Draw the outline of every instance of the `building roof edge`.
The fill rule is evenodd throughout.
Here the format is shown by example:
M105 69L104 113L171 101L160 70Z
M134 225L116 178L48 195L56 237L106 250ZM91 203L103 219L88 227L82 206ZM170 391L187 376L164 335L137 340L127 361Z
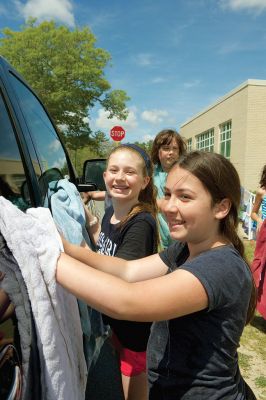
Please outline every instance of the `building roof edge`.
M180 125L180 129L181 128L208 111L235 94L243 89L248 86L265 86L266 88L266 80L250 79L248 79L238 86L223 96L219 98L213 103L212 104L201 111L197 113L193 116Z

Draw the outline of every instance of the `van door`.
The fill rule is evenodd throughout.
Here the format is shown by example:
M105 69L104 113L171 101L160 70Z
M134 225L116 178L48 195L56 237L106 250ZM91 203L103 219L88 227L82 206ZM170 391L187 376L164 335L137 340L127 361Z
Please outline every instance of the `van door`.
M30 339L30 343L28 343L30 349L29 360L29 365L27 369L27 376L23 376L24 382L24 393L29 400L34 399L41 398L40 366L38 355L35 327L30 308L29 307L27 316L23 318L24 326L30 331L30 335L21 339L18 327L18 322L17 315L15 311L15 303L11 302L10 298L16 298L20 303L19 294L25 293L25 287L14 278L12 282L12 290L8 284L6 287L5 274L5 268L7 263L14 263L15 261L6 247L5 242L0 233L0 399L13 398L17 400L21 398L22 394L22 348L25 344L25 340ZM37 203L39 196L36 190L37 185L37 181L33 171L31 156L34 148L26 146L24 138L17 129L18 123L15 117L7 92L7 88L4 83L5 79L2 66L0 64L0 195L6 198L23 211ZM26 181L29 195L25 198L22 193Z

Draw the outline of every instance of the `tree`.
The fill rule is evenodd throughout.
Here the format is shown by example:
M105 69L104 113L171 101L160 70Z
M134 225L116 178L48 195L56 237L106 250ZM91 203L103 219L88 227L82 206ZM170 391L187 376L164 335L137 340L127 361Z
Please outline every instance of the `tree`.
M104 109L109 111L111 117L116 116L120 119L127 119L126 102L130 99L123 90L111 90L111 85L104 77L104 70L111 60L110 54L103 49L95 47L96 38L88 28L70 30L65 26L59 26L53 21L37 24L36 19L30 18L20 31L13 31L9 28L2 29L3 36L0 40L0 50L2 55L20 72L39 95L69 145L77 149L89 143L91 132L88 119L89 111L96 103L100 103Z
M139 141L134 142L134 143L142 148L149 154L151 153L152 146L153 142L153 140L149 140L148 142L137 142Z
M114 146L114 144L110 142L109 138L101 131L97 131L93 134L94 146L96 154L101 158L105 158L107 157Z
M95 131L89 139L89 145L87 144L83 146L77 146L80 142L73 137L73 141L69 140L66 145L71 159L79 176L82 176L83 170L83 166L84 162L88 159L97 158L107 158L109 154L115 145L115 144L110 141L108 137L104 133L100 131Z

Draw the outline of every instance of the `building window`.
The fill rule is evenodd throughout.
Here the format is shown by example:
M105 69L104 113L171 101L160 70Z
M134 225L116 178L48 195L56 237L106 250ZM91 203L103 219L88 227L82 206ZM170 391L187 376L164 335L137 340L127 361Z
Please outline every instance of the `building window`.
M230 159L231 147L231 121L229 121L220 125L220 153L228 159Z
M196 136L196 146L197 150L201 150L211 152L215 151L214 150L214 129L212 128Z
M187 139L187 152L191 152L192 150L192 138L188 138L190 139Z

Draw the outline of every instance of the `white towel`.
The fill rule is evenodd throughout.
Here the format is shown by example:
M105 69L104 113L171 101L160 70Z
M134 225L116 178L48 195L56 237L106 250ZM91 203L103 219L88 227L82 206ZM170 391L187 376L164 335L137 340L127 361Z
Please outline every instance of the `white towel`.
M84 400L87 375L86 365L83 350L82 333L78 308L76 298L62 288L55 280L56 265L60 252L60 238L57 233L49 210L45 208L29 209L26 214L22 212L10 202L4 198L0 196L0 229L19 266L28 291L36 326L41 367L42 378L43 400Z

